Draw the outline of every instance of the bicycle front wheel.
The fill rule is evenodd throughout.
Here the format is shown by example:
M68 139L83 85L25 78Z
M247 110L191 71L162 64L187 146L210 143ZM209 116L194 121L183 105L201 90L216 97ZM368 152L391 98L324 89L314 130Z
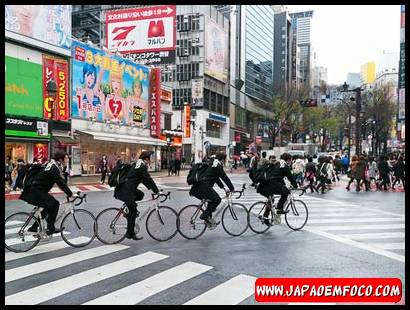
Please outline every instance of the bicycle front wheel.
M106 244L115 244L120 242L124 240L127 230L127 218L123 214L119 208L107 208L109 209L102 210L97 216L96 220L98 229L97 232L97 239Z
M293 230L299 230L303 228L307 222L308 218L308 209L306 205L303 201L299 200L294 200L289 202L285 210L289 210L290 211L285 214L285 220L288 227Z
M243 234L247 229L249 225L248 222L248 211L246 207L242 204L238 203L234 203L230 206L226 206L222 214L222 225L224 229L229 235L234 236L239 236Z
M31 214L26 212L20 212L10 215L5 221L5 246L9 251L16 252L26 252L33 248L40 242L41 238L39 234L26 231L35 223L37 223L37 227L41 228L39 220L32 216L29 221Z
M71 246L76 248L83 247L88 245L94 240L96 236L97 228L96 219L92 213L86 210L82 209L76 209L75 211L66 215L63 219L61 223L61 236L64 241Z
M204 221L199 218L202 213L203 213L203 209L198 207L198 205L188 205L181 209L178 214L177 225L178 232L186 239L196 239L204 233L206 229L206 225Z
M177 220L178 216L175 210L167 206L159 206L158 209L153 209L148 215L146 221L146 226L147 232L154 240L161 241L166 241L172 239L177 233Z
M266 203L261 201L255 203L251 206L249 210L248 217L249 228L254 232L258 234L261 234L269 230L270 226L264 223L265 219L263 217L264 213L266 209ZM268 218L269 217L268 221L271 222L272 213L270 210Z

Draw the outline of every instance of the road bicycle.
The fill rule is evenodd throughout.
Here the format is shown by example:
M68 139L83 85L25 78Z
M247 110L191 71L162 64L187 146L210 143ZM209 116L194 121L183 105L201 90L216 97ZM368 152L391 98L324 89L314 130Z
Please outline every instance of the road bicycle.
M6 233L5 246L7 250L14 252L27 252L36 246L42 240L44 241L52 239L52 235L47 235L46 230L46 223L41 213L45 209L37 206L30 212L21 212L15 213L6 218L5 223L5 235ZM77 248L86 246L92 242L95 238L97 229L96 223L96 219L92 213L84 209L75 208L86 201L86 194L81 195L78 191L78 196L71 200L67 196L67 202L61 204L60 209L62 211L57 217L55 223L62 219L60 227L62 239L69 245ZM29 232L28 229L35 223L37 223L37 232Z
M219 207L213 218L216 218L222 212L221 220L223 228L229 235L236 236L242 235L248 229L248 209L243 204L237 203L232 203L232 194L240 194L234 199L239 199L244 193L246 187L243 183L242 190L233 192L225 191L226 195L222 199L223 206ZM178 214L177 227L180 234L187 239L198 239L205 231L208 228L212 230L216 228L216 225L207 225L204 220L200 219L200 216L206 208L208 203L206 199L202 199L199 205L194 204L183 207Z
M161 193L157 194L152 194L152 199L138 201L138 205L145 203L152 202L152 204L139 216L139 211L137 212L137 216L135 224L135 232L137 235L140 231L140 223L146 216L145 228L152 239L159 241L167 241L174 237L177 233L176 220L177 222L177 214L175 210L167 206L160 206L159 204L170 198L170 191L166 194ZM115 244L123 241L126 235L127 227L127 218L129 210L125 203L119 208L112 207L102 210L97 216L97 222L98 228L97 239L106 244ZM165 198L159 201L160 197Z
M275 202L275 196L271 195L266 201L259 201L255 203L250 207L248 217L249 226L252 231L259 234L266 232L272 226L281 224L281 214L277 214L277 205ZM303 201L295 199L293 193L295 191L302 191L299 196L302 196L306 191L305 187L298 189L290 189L290 193L286 206L284 210L289 212L285 213L285 222L289 228L296 231L301 229L306 225L308 218L308 209L306 205Z

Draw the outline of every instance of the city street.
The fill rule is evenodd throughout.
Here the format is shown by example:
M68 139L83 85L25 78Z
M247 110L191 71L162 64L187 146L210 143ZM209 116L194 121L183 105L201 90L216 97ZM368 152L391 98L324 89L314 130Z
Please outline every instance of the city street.
M151 304L258 304L254 297L254 282L259 277L281 278L290 277L361 277L400 278L403 286L403 297L400 303L404 304L405 270L405 193L398 188L398 192L347 192L344 177L333 189L324 195L308 193L300 198L306 203L309 209L309 221L302 231L291 231L284 222L259 236L249 229L240 237L230 237L220 225L213 231L208 230L198 240L187 240L178 234L168 242L158 242L150 238L143 227L140 233L145 239L138 241L125 239L121 244L109 246L95 240L85 248L71 248L57 235L51 241L43 242L27 253L13 253L5 251L5 304L12 304ZM189 203L198 203L197 199L190 197L187 191L186 176L155 178L159 188L172 191L170 199L165 204L178 210ZM112 190L89 192L84 207L96 215L107 206L121 206L122 202L114 200ZM20 211L29 211L33 207L19 200L6 201L5 215ZM249 207L255 202L264 199L250 186L239 201ZM229 176L238 190L243 182L250 184L246 173L235 173ZM54 196L61 201L65 199L62 194ZM151 194L144 188L145 198ZM223 191L217 190L221 196Z

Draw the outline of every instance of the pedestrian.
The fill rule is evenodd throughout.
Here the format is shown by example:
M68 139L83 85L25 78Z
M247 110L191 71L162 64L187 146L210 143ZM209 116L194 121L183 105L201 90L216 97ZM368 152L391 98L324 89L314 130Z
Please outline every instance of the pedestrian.
M385 155L381 155L378 167L379 173L379 181L380 181L379 185L379 189L382 190L382 188L386 191L388 190L388 186L390 183L390 175L389 177L390 171L386 156Z
M356 179L357 183L356 190L358 193L361 189L361 183L365 185L365 190L368 191L369 191L368 185L368 181L366 177L367 170L368 170L366 161L364 155L360 155L359 157L359 161L356 168Z
M101 178L100 183L103 184L105 183L105 179L108 171L108 163L107 156L104 154L102 157L102 158L99 165L99 170L101 173Z
M305 176L306 180L309 182L308 187L310 188L311 192L312 193L313 193L315 189L317 192L317 189L315 187L315 180L316 170L316 166L313 162L313 159L310 155L308 158L308 163L306 164L305 171L306 171Z
M392 189L395 190L394 185L395 187L396 182L401 181L403 185L403 189L405 189L405 165L403 159L404 158L400 156L395 164L393 168L394 170L395 179L392 185Z
M350 191L350 187L351 183L353 183L356 178L356 168L359 161L359 159L357 155L353 155L351 159L350 166L350 168L348 172L348 176L350 179L346 188L349 192Z
M296 155L293 157L294 161L294 162L292 166L292 170L296 180L299 186L302 186L304 177L305 167L303 156L301 156Z
M339 174L342 172L343 168L341 160L339 155L336 155L334 160L333 161L334 168L336 180L340 181Z
M321 194L324 194L326 187L327 189L326 183L327 185L328 175L328 165L326 161L327 161L325 157L321 156L318 160L319 164L318 163L317 173L316 178L317 176L318 184L316 188L316 190L318 193L320 188L321 190Z
M260 167L264 166L269 163L269 160L266 158L267 154L266 152L262 152L261 154L261 158L257 164L257 168L261 168Z
M176 158L174 162L175 174L176 175L178 175L179 177L181 166L181 160L178 158Z
M186 162L186 158L184 157L181 158L181 162L182 170L186 169L185 168Z
M376 184L376 188L377 188L377 184L376 181L378 169L377 168L377 164L375 161L373 156L369 156L369 161L368 165L369 177L368 186L370 190L372 181Z
M13 188L14 191L18 190L16 189L22 190L23 188L23 181L26 170L25 163L23 159L18 159L17 161L17 165L16 169L17 173L15 181Z
M255 176L257 168L258 161L258 157L256 154L252 153L251 154L252 156L250 160L249 165L248 171L249 173L249 177L252 181L251 187L252 186L256 186L255 181Z
M170 157L168 161L168 176L172 176L174 172L174 161L172 157Z
M11 186L13 182L12 177L12 173L14 169L14 167L13 163L11 159L11 156L7 156L6 158L5 171L5 178L6 182L8 182L10 186Z

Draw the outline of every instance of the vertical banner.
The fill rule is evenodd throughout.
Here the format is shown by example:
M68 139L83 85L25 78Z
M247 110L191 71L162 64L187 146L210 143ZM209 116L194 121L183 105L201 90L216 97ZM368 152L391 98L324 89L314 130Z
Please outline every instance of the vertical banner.
M192 80L192 107L197 107L202 108L203 106L203 79L198 79L196 80Z
M185 105L184 108L185 123L184 130L184 136L185 138L189 138L190 136L190 127L191 113L190 109L191 109L189 105Z
M160 111L161 103L161 79L160 75L161 73L159 68L155 68L151 70L150 83L150 132L152 137L160 137L160 119L161 109Z
M44 118L62 121L69 121L69 106L67 90L68 90L68 62L62 59L57 59L44 55L43 56L43 87L44 109ZM47 91L47 83L51 80L55 80L57 87L57 92L55 98L50 97Z
M34 144L33 149L33 157L37 159L38 162L44 163L48 158L48 147L46 144L38 143L39 144Z

